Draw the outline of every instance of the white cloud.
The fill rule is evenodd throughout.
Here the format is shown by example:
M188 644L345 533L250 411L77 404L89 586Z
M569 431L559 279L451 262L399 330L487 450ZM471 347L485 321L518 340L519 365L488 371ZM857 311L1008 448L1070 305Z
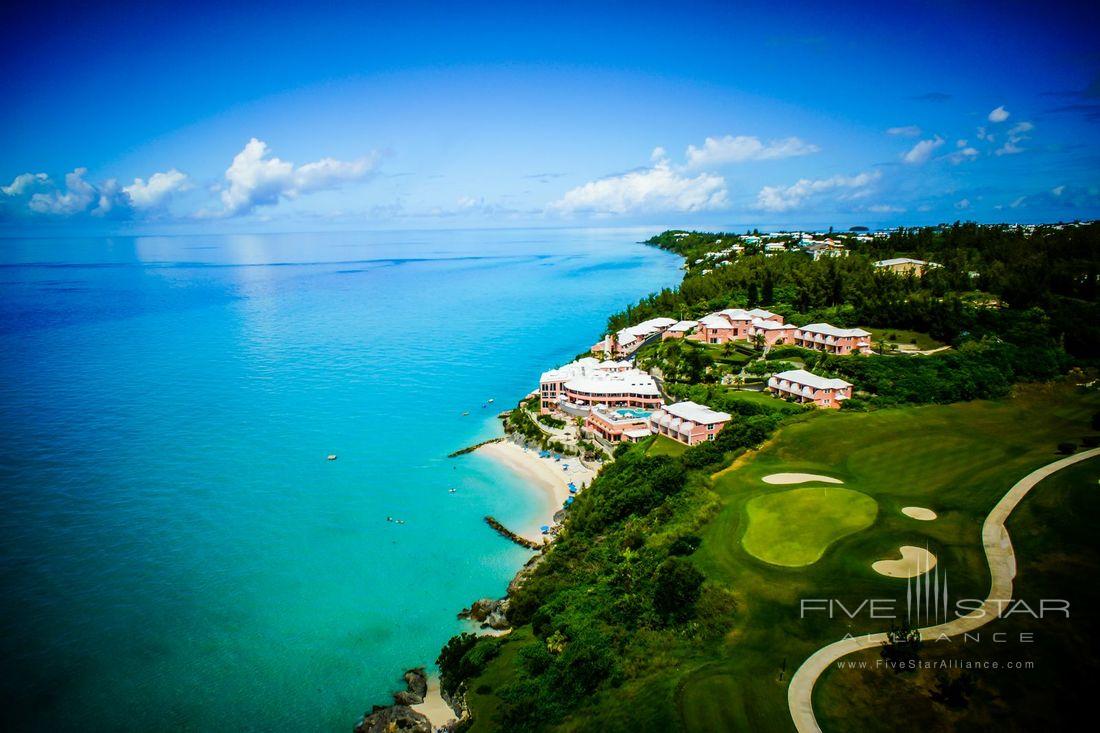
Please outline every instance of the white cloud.
M91 203L98 198L98 193L95 187L82 178L87 172L86 168L80 167L65 176L66 191L56 190L46 193L35 193L31 198L28 205L30 209L36 213L68 216L86 211Z
M1067 187L1064 185L1060 185L1050 190L1052 194L1057 197L1061 197Z
M979 155L979 151L972 147L967 146L957 150L945 156L950 162L956 165L968 161L976 159ZM965 144L965 141L959 141L961 142Z
M990 122L997 123L1003 122L1009 118L1010 114L1003 105L992 110L988 115L988 119Z
M965 139L958 139L956 143L956 147L959 148L964 148L968 145L968 141Z
M868 211L876 213L902 213L907 210L903 207L885 204L875 204L877 205L872 205L867 208Z
M907 125L903 126L900 126L888 128L885 132L889 135L907 137L915 137L921 134L921 128L915 125Z
M565 193L562 198L550 204L548 209L560 213L588 212L602 214L623 214L641 211L700 211L722 208L727 204L725 182L721 176L704 172L692 178L671 167L667 159L660 157L652 167L589 182Z
M838 175L825 179L802 179L789 186L764 186L758 194L755 207L769 212L784 212L798 207L809 198L822 193L839 189L847 189L849 198L869 194L867 187L882 176L879 171L862 173L848 177Z
M227 183L221 194L223 210L220 214L226 216L246 214L258 206L277 204L281 198L292 199L306 193L336 188L342 183L360 179L367 175L374 167L373 156L353 161L344 161L328 158L296 167L292 163L268 156L267 144L253 137L234 158L225 175Z
M167 202L168 198L175 192L185 190L189 185L187 175L173 168L168 171L155 173L149 177L148 182L141 178L135 178L131 185L123 187L122 191L128 196L134 208L141 209L153 208Z
M31 174L33 173L25 173L16 176L10 185L0 187L0 191L9 196L21 196L28 192L32 189L49 185L51 182L47 174L43 173Z
M801 156L819 152L818 146L804 142L799 137L791 137L770 141L766 144L754 136L733 136L727 135L721 138L707 137L701 149L690 144L686 151L687 166L693 168L699 168L704 166L760 160L767 160Z
M967 198L963 198L954 204L954 207L959 210L964 210L970 208L970 202Z
M119 186L116 179L108 179L97 188L97 205L90 211L93 216L102 217L110 216L113 212L127 210L130 205L130 199Z
M1018 144L1029 137L1026 133L1034 129L1034 125L1027 121L1021 121L1011 128L1008 133L1008 141L993 153L998 156L1022 153L1025 149Z
M938 135L932 139L921 140L909 151L902 155L902 159L905 163L916 165L922 164L928 160L934 150L938 148L944 144L944 139Z

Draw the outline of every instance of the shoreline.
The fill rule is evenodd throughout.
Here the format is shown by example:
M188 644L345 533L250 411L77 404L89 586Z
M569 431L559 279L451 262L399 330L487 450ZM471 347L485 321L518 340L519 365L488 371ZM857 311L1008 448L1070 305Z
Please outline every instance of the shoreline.
M440 687L440 680L437 674L427 678L427 691L423 702L409 706L412 710L423 715L428 719L433 731L444 727L449 723L458 720L458 716L450 707L442 697Z
M571 496L568 487L568 482L573 482L578 488L590 485L596 472L584 466L576 456L565 457L559 462L549 458L540 458L536 449L524 447L506 438L500 441L488 443L477 448L475 452L485 456L511 471L528 484L537 488L542 496L546 505L545 509L537 513L536 518L514 530L519 535L541 543L546 536L542 534L539 528L544 525L554 526L554 514L561 510L565 501ZM568 464L568 470L563 469Z

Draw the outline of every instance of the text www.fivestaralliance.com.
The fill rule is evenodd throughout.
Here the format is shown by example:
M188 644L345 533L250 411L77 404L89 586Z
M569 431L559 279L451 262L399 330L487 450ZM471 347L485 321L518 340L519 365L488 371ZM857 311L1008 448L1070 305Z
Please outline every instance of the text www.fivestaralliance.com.
M852 669L861 670L873 668L910 669L957 669L970 670L1033 669L1035 665L1034 660L1021 661L1017 660L1004 662L991 660L978 661L964 660L908 660L904 662L892 663L877 659L873 664L866 661L837 661L836 666L840 669Z

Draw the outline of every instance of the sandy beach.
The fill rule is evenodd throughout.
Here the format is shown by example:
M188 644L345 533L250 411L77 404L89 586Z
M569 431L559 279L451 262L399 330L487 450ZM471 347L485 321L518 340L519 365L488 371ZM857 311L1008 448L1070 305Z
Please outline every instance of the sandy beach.
M515 532L539 542L542 538L539 526L552 523L553 514L560 509L569 496L568 483L573 482L578 488L590 484L595 473L581 464L575 457L565 457L559 462L549 458L540 458L537 450L525 448L509 440L483 445L477 451L507 467L544 493L547 510L531 526L512 528ZM569 470L563 470L566 464Z
M423 703L410 706L413 710L422 714L428 718L433 730L435 730L456 719L456 715L443 699L440 692L440 682L438 676L430 676L427 682L427 693Z

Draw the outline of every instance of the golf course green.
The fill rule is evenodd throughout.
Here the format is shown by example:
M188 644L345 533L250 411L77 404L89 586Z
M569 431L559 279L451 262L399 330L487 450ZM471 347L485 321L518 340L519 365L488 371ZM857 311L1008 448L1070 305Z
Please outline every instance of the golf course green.
M819 560L829 546L838 539L866 528L874 522L877 512L877 503L870 497L860 492L842 488L814 487L789 490L757 496L746 503L749 525L742 539L743 547L752 555L768 563L789 567L799 567L812 564Z

